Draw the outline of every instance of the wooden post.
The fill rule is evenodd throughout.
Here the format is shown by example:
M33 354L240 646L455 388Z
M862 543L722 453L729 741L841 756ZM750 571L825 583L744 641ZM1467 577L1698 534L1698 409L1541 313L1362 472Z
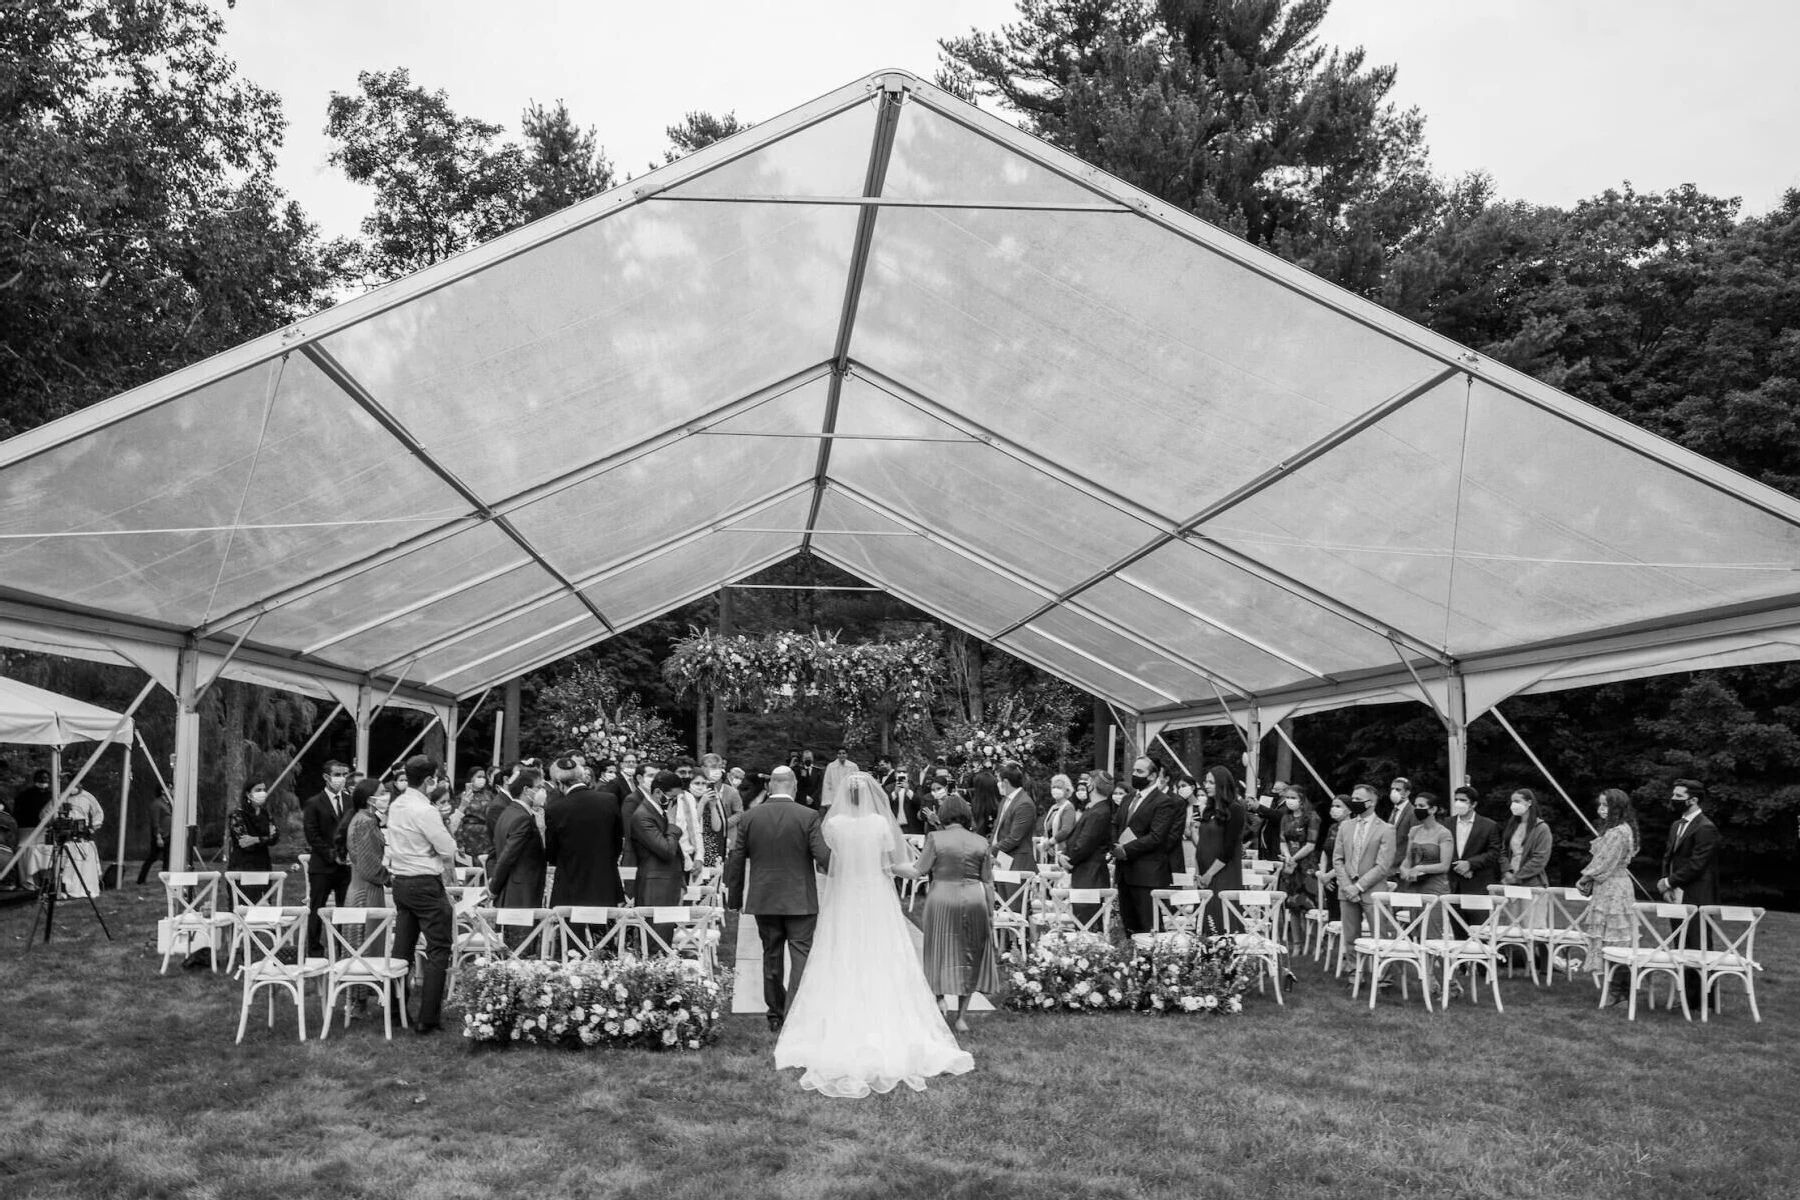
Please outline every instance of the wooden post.
M1093 745L1094 769L1112 772L1111 717L1109 708L1103 700L1095 699L1093 703Z
M515 763L520 759L519 730L521 696L519 678L507 680L504 693L504 728L503 732L502 761L508 764Z

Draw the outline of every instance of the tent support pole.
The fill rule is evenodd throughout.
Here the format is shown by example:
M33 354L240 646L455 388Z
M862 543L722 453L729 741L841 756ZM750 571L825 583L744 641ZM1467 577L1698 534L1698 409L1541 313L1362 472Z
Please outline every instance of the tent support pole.
M1260 787L1260 752L1263 731L1261 727L1260 706L1253 706L1247 715L1247 722L1245 766L1246 795L1255 795Z
M442 713L437 713L421 728L415 736L400 753L387 771L391 771L401 766L412 752L424 739L431 729L442 723Z
M373 717L372 690L366 683L358 688L356 711L354 715L355 729L355 766L357 771L366 776L369 772L369 744Z
M122 743L122 767L119 814L118 818L115 863L115 889L122 887L126 844L129 826L128 822L133 750L132 742L128 740Z
M190 829L197 829L197 790L200 746L198 669L200 663L198 650L191 640L180 652L177 663L175 739L175 760L172 796L171 846L168 865L171 871L178 872L187 870L190 850Z
M197 695L203 697L210 688L222 678L231 661L235 658L245 641L260 621L263 613L258 612L241 631L213 674L198 689Z
M1451 791L1468 783L1468 727L1465 685L1461 672L1453 669L1447 676L1448 714L1443 718L1447 731L1448 765Z
M1164 748L1171 756L1174 762L1184 776L1190 779L1195 778L1182 757L1175 749L1163 736L1160 730L1155 736L1154 740L1161 743Z
M1311 763L1300 749L1285 727L1285 722L1278 721L1273 724L1276 733L1319 786L1328 806L1334 793L1329 784Z
M271 796L289 775L295 772L302 757L317 741L337 715L345 710L345 705L340 701L316 727L307 740L292 757L289 762L268 786L268 791Z

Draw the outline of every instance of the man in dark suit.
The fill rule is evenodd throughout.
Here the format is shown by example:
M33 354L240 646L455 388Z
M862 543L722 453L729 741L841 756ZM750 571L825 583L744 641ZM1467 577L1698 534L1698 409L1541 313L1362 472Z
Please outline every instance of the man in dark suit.
M495 815L492 832L493 848L488 861L488 888L495 907L535 909L542 906L546 866L545 846L537 825L533 801L542 781L541 773L534 768L524 768L507 787L513 799Z
M1128 933L1150 933L1154 927L1153 889L1171 887L1172 877L1169 862L1169 847L1180 836L1182 817L1179 802L1162 787L1162 771L1151 758L1141 756L1134 761L1131 778L1133 795L1125 801L1118 836L1109 854L1115 862L1121 917Z
M816 765L812 751L808 750L802 753L799 769L796 773L796 789L794 796L800 804L816 811L820 808L824 785L824 771Z
M1450 829L1453 841L1452 860L1449 876L1450 887L1455 894L1485 896L1489 885L1500 883L1502 858L1501 831L1496 822L1476 812L1477 794L1473 787L1464 786L1456 789L1452 799Z
M724 875L729 907L755 916L761 940L765 1003L770 1030L779 1031L804 973L817 923L818 906L816 874L829 868L830 851L824 840L820 814L793 801L797 784L793 770L779 766L771 775L767 800L744 813L729 854ZM747 862L751 867L747 897L745 879Z
M307 953L310 958L323 956L322 929L318 911L328 902L340 906L344 904L351 878L351 870L347 862L341 860L337 851L337 830L348 803L345 790L350 772L347 765L331 759L324 767L325 789L306 801L302 809L303 832L310 856L307 865L309 915L307 933Z
M680 906L685 878L684 856L681 842L682 832L670 812L679 795L687 790L679 775L663 769L654 776L649 795L636 805L632 813L629 836L634 847L637 873L634 886L634 903L640 908ZM665 943L670 941L673 930L669 925L654 925L653 930Z
M1002 797L990 842L990 851L994 857L997 869L1036 873L1033 838L1036 822L1036 806L1024 788L1025 777L1022 767L1015 763L1008 763L1001 767L999 775ZM1007 885L1003 891L1009 894L1019 885Z
M625 839L621 849L620 866L634 868L637 864L637 852L631 834L634 813L638 807L649 799L652 782L659 770L658 764L642 762L635 764L632 774L628 777L622 775L620 810Z
M1718 852L1721 834L1701 808L1706 789L1697 779L1677 779L1672 786L1670 804L1681 813L1670 831L1657 890L1665 901L1697 906L1718 904ZM1690 969L1683 971L1684 990L1690 1009L1700 1005L1700 973ZM1680 943L1690 949L1704 948L1698 921L1690 923Z
M595 787L575 787L559 799L548 802L545 809L545 851L548 862L557 867L550 900L550 906L619 906L624 902L618 866L625 832L620 800L614 790Z

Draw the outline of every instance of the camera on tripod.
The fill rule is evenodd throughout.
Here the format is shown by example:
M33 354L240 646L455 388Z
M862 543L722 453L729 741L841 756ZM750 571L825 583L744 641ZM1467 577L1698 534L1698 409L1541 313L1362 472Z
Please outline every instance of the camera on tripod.
M52 818L45 830L44 840L53 845L61 845L74 841L92 841L92 833L89 821L72 816L70 803L64 801L57 815Z

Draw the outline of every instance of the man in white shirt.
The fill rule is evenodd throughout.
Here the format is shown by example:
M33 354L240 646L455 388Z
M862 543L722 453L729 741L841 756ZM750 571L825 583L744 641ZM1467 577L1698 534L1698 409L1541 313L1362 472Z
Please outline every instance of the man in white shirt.
M860 769L856 763L848 758L847 748L840 746L833 761L825 768L821 802L822 811L830 808L841 795L842 789L849 776Z
M392 956L410 964L420 935L425 937L426 955L415 1033L422 1035L440 1030L442 1004L453 937L453 909L444 886L443 875L455 864L456 844L428 795L438 777L438 763L423 755L415 755L403 765L407 786L388 810L386 864L392 877L392 889L396 918Z

